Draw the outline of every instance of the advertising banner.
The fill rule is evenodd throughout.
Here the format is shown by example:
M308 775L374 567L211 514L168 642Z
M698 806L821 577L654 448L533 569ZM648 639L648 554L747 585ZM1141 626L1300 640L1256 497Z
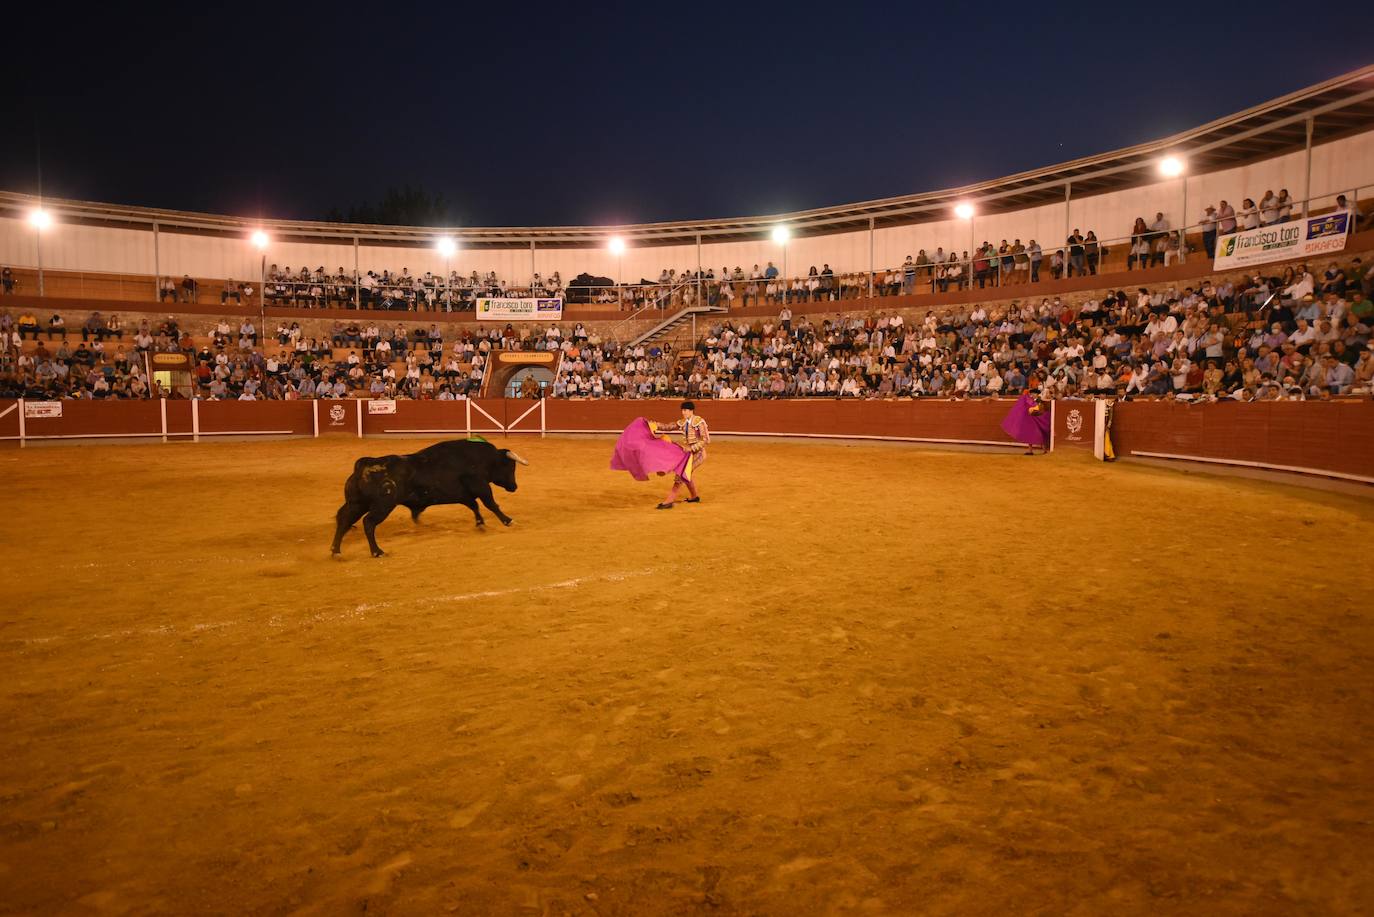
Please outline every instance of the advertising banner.
M24 401L24 418L59 418L63 416L63 405L61 401Z
M477 298L476 303L476 315L479 320L524 321L561 320L564 301L560 298Z
M1230 234L1218 239L1214 269L1223 270L1339 251L1345 248L1349 225L1349 213L1342 212L1271 225Z
M368 400L368 413L372 415L392 415L396 414L396 404L395 400L382 400Z

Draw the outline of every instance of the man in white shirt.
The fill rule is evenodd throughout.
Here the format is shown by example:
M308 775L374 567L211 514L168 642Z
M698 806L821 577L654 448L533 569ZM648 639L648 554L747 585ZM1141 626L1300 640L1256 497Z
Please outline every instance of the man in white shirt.
M1214 258L1218 224L1216 206L1208 205L1200 221L1205 250L1209 258Z
M1260 203L1260 213L1261 225L1270 225L1279 222L1279 200L1272 190L1267 190Z
M1316 338L1316 329L1311 326L1305 318L1297 320L1297 328L1289 338L1289 342L1295 345L1300 349L1312 343Z
M1310 272L1304 270L1294 284L1284 288L1283 293L1284 299L1299 300L1305 296L1312 295L1314 290L1314 279Z

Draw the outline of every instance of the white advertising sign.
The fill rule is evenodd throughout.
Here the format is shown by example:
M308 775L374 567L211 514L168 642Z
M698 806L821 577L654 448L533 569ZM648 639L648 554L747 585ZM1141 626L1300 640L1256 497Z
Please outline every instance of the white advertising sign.
M563 300L559 298L478 298L476 302L476 313L479 320L486 319L508 321L535 321L548 320L553 321L561 319L563 307Z
M1342 212L1322 216L1264 226L1231 234L1218 238L1214 269L1223 270L1344 250L1348 231L1349 213Z
M24 414L26 418L60 418L63 413L61 401L24 401Z

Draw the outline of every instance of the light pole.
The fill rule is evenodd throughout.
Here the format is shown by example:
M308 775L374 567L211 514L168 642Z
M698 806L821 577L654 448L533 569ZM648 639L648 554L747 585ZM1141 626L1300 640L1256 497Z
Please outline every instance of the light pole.
M625 249L625 241L619 236L610 238L608 245L609 251L617 257L617 270L615 280L617 291L617 304L618 308L623 306L623 253Z
M790 237L790 229L784 225L779 225L774 227L771 234L774 242L782 246L782 277L785 282L788 278L787 261L787 244Z
M52 220L51 215L40 207L32 212L29 219L30 223L35 229L38 281L38 293L40 297L44 296L44 275L42 263L41 240L44 230L50 227Z
M955 215L960 219L967 220L969 224L970 242L970 247L967 253L968 260L964 267L965 279L968 289L972 290L972 267L974 256L974 222L975 208L970 202L961 202L955 206Z
M1159 171L1166 179L1179 177L1181 185L1181 210L1178 253L1180 262L1186 261L1186 240L1188 223L1187 202L1187 178L1185 174L1185 163L1178 157L1169 155L1159 161Z
M456 244L453 238L445 236L439 239L437 243L437 249L444 259L445 268L443 285L445 292L445 311L451 311L452 304L451 299L451 291L449 285L449 279L451 268L450 260L456 250Z
M254 232L251 239L252 243L261 253L259 294L260 306L260 321L262 326L259 330L260 340L266 332L265 305L266 301L266 290L265 283L266 249L271 241L265 232L260 230Z

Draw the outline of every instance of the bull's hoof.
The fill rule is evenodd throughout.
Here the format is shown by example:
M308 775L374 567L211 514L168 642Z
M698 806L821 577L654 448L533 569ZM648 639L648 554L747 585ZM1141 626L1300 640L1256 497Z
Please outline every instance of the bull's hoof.
M503 526L509 527L513 524L514 520L509 518L501 519Z
M371 552L374 558L378 558L386 556L384 551L379 549Z

